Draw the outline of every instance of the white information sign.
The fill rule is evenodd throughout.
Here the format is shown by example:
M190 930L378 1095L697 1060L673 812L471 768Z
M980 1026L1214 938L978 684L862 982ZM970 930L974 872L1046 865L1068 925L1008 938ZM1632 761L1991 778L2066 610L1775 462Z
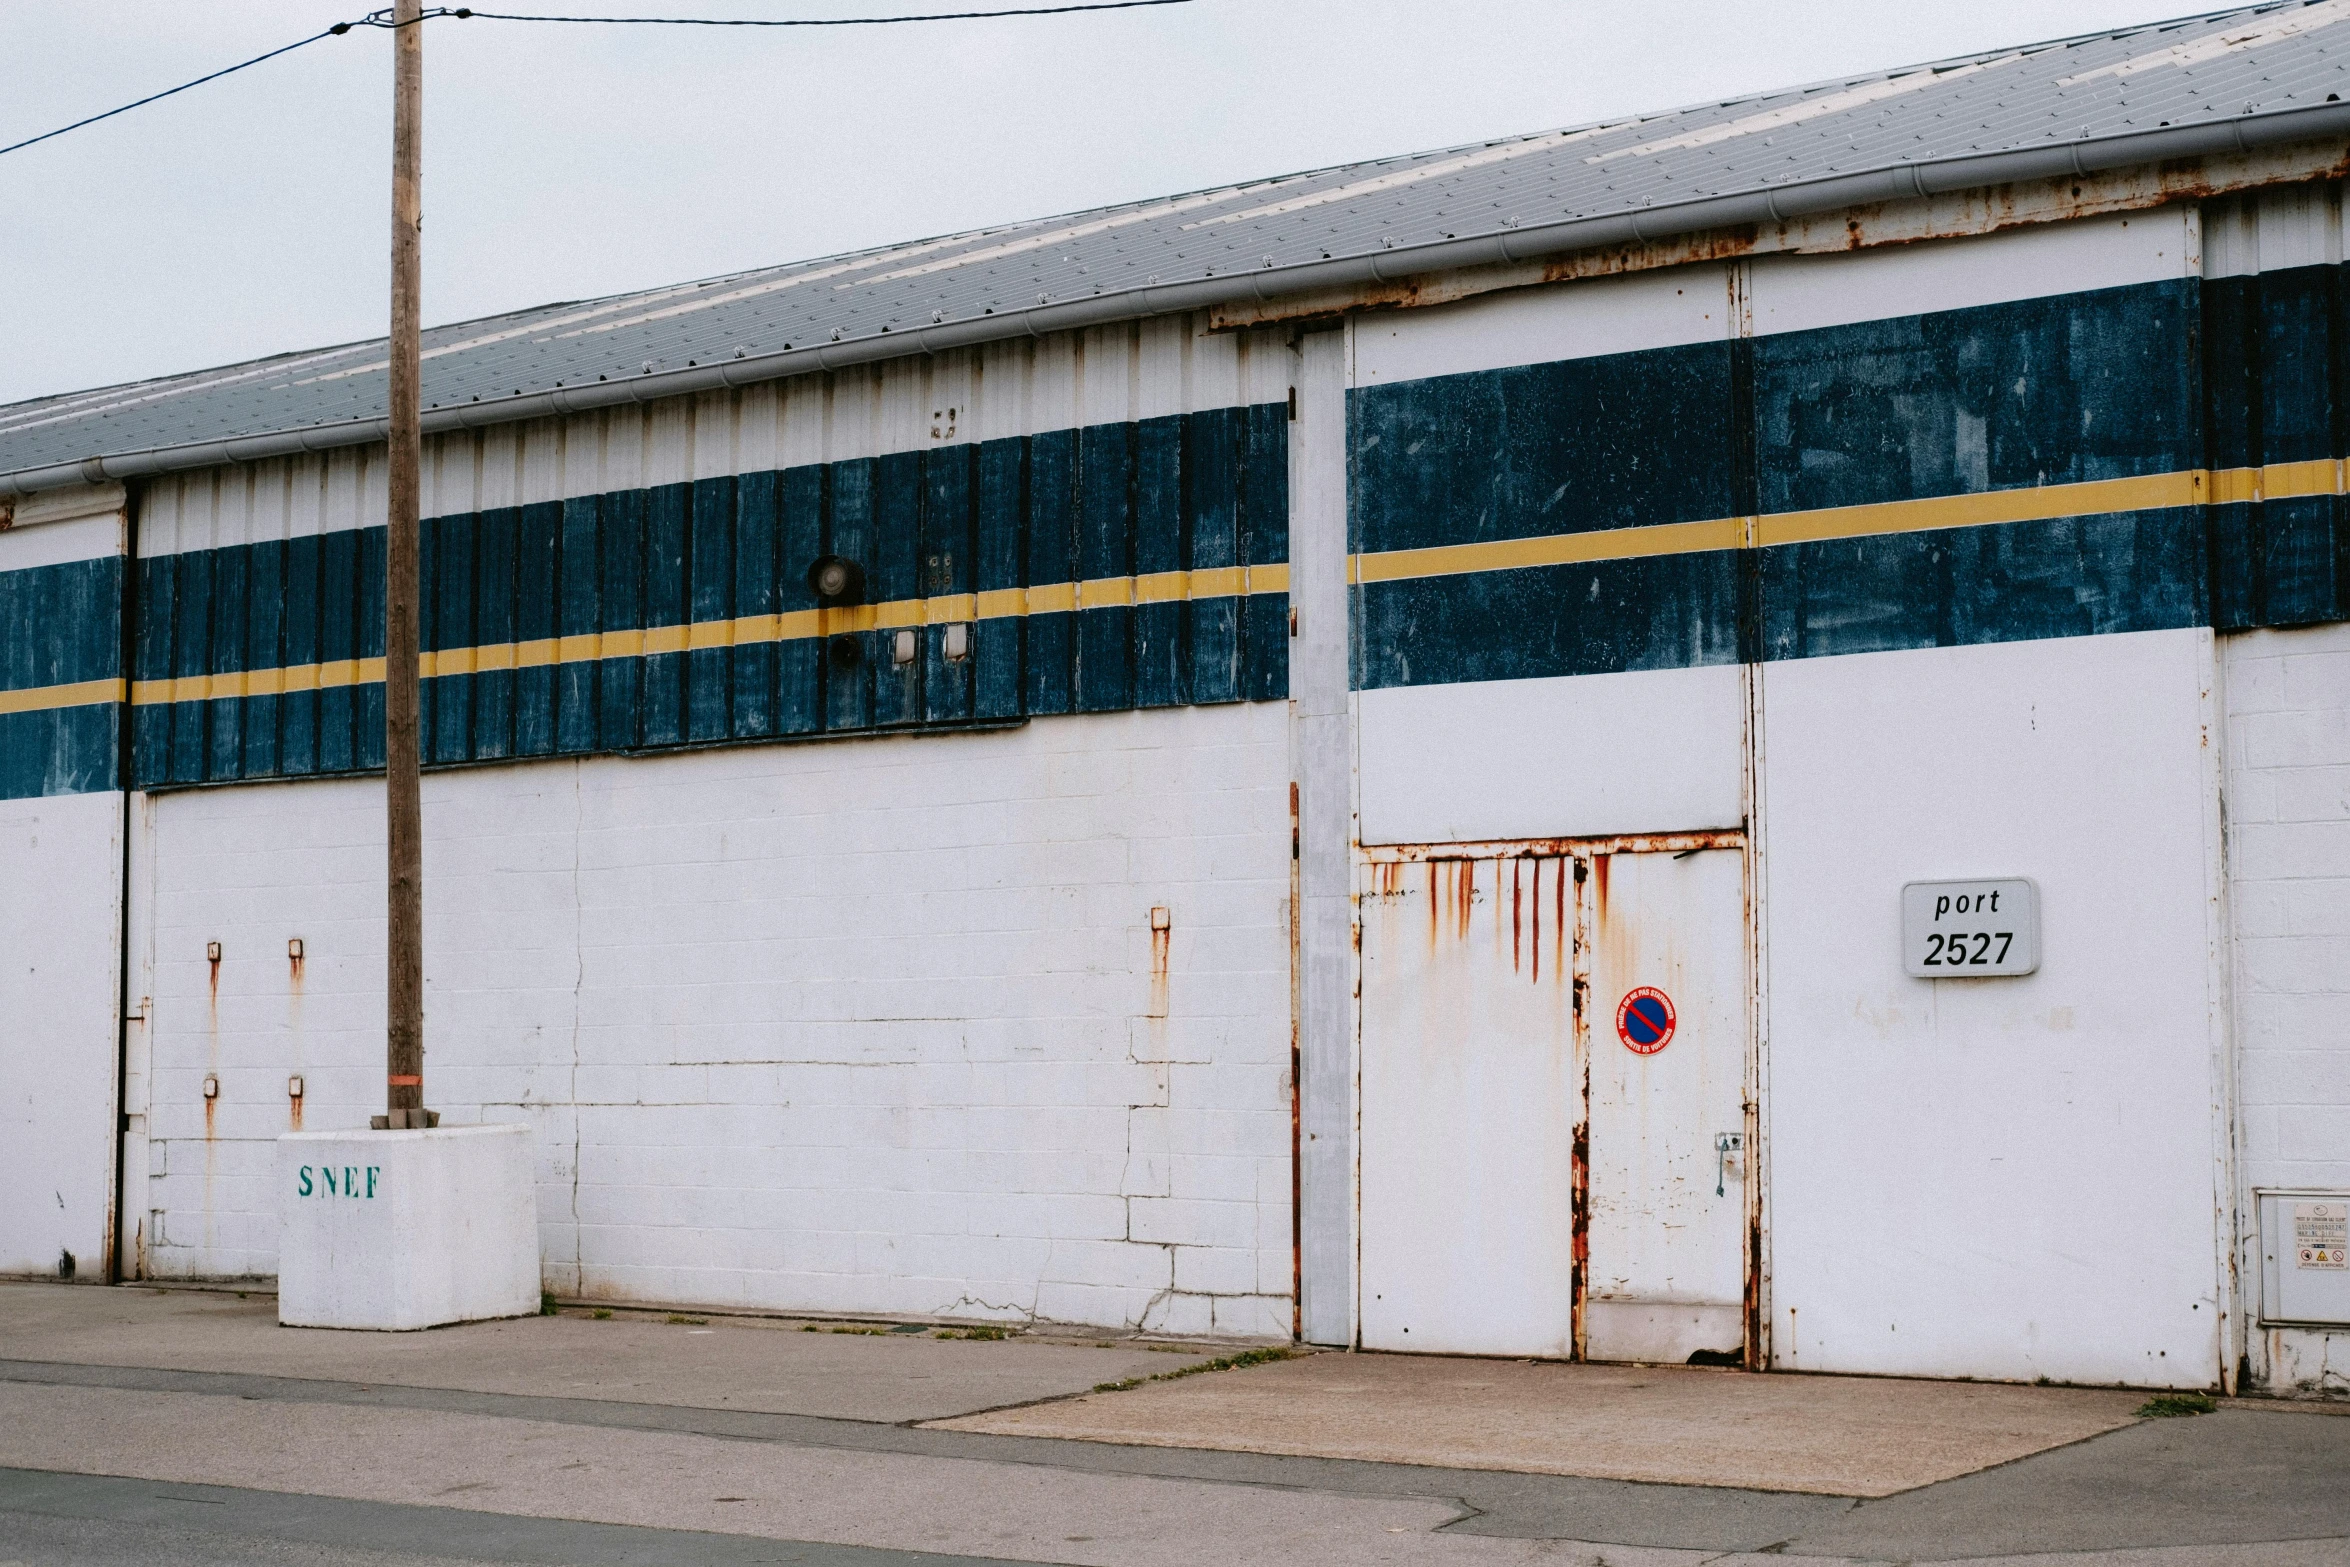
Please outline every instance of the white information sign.
M2040 926L2036 883L2025 877L1982 880L1908 883L1902 890L1902 939L1904 967L1910 975L1929 978L1974 978L2026 975L2038 967Z
M2350 1202L2298 1202L2293 1205L2293 1236L2297 1267L2304 1269L2350 1270Z

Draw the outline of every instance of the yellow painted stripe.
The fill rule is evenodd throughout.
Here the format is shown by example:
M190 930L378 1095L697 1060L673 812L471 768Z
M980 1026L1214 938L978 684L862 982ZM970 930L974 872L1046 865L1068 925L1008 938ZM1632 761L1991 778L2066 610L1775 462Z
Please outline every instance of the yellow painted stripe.
M2131 478L2022 488L1849 507L1767 515L1759 519L1758 541L1765 546L1820 540L2190 506L2204 502L2210 476L2198 470Z
M1130 606L1134 601L1134 584L1131 578L1090 579L1078 585L1078 603L1082 609Z
M1364 583L1703 551L2144 510L2172 509L2205 503L2350 493L2343 463L2327 460L2210 473L2202 470L1835 508L1364 554L1349 559L1350 581Z
M1349 581L1367 583L2142 510L2350 493L2350 464L2321 460L2210 472L2202 470L1884 503L1365 554L1348 558ZM421 676L438 676L811 639L846 633L1070 612L1081 608L1174 602L1289 591L1290 567L1276 563L1159 573L628 630L427 652L419 660ZM128 683L128 698L138 706L380 683L381 658ZM0 693L0 713L122 701L125 682L97 681Z
M0 691L0 714L50 710L123 701L127 683L118 678L33 688Z
M1746 542L1745 519L1730 518L1355 555L1350 562L1350 579L1363 583L1734 548Z
M1032 614L1070 612L1077 607L1076 591L1077 585L1073 583L1057 583L1032 587L1025 590L1024 612Z
M419 654L419 676L427 679L497 670L525 669L692 650L806 640L853 632L902 629L1123 604L1178 602L1199 598L1288 591L1288 567L1277 564L1152 574L833 608L429 651ZM127 683L103 682L0 693L0 713L124 700L139 707L381 682L382 658Z
M2239 503L2345 493L2344 464L2331 458L2311 461L2218 471L2211 475L2210 498L2214 503Z

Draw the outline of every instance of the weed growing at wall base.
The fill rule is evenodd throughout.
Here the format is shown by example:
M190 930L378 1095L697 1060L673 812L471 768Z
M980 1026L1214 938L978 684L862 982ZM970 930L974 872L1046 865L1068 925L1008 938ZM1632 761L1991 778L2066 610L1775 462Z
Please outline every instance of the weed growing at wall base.
M1098 1393L1125 1391L1153 1382L1174 1380L1198 1374L1243 1368L1291 1358L1300 1352L1289 1346L1274 1346L1241 1352L1231 1356L1221 1357L1153 1376L1132 1378L1095 1385L1091 1391Z

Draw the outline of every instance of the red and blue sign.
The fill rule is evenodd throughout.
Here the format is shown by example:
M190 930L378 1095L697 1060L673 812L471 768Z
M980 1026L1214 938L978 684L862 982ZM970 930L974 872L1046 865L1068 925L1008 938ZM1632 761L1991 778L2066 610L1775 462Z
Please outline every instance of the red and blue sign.
M1624 1044L1635 1053L1647 1055L1661 1051L1673 1037L1677 1020L1672 1001L1663 991L1650 987L1638 987L1626 993L1619 1005L1616 1016L1617 1031Z

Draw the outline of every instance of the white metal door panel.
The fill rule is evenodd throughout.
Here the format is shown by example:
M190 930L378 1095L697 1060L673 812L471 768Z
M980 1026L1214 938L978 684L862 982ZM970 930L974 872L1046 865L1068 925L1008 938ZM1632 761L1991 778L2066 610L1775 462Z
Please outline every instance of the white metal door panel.
M1585 359L1732 337L1729 279L1724 268L1691 266L1485 294L1446 305L1356 316L1352 332L1353 385L1362 387L1499 368Z
M2181 204L2165 209L2055 223L2025 225L1986 235L1817 255L1773 255L1753 258L1750 264L1752 327L1757 336L1908 316L2192 276L2194 206Z
M1573 1136L1576 1102L1571 923L1575 907L1572 859L1549 857L1368 864L1362 905L1361 1212L1362 1341L1364 1348L1565 1357L1573 1350Z
M1592 1360L1686 1361L1693 1352L1735 1353L1744 1342L1745 1209L1744 1088L1748 1032L1743 857L1736 849L1596 855L1591 870L1590 1118L1585 1353Z
M1666 828L1730 826L1743 816L1745 676L1738 666L1707 667L1406 686L1360 692L1357 701L1361 788L1359 835L1365 845L1450 843L1649 832ZM1622 762L1659 732L1676 735L1674 765L1666 768L1625 767ZM1558 744L1561 734L1578 737L1573 748Z
M2228 973L2217 921L2221 866L2212 632L2184 629L1776 661L1764 667L1769 812L1771 1341L1775 1365L1805 1371L2207 1387L2222 1374L2230 1189L2225 1038L2214 1037ZM1912 979L1901 966L1898 888L1908 879L2029 874L2040 886L2042 965L2032 976L1993 980ZM2260 864L2288 876L2317 851L2255 824ZM2247 1084L2285 1081L2247 1058ZM2265 801L2265 779L2235 799ZM2246 969L2255 987L2280 971Z

